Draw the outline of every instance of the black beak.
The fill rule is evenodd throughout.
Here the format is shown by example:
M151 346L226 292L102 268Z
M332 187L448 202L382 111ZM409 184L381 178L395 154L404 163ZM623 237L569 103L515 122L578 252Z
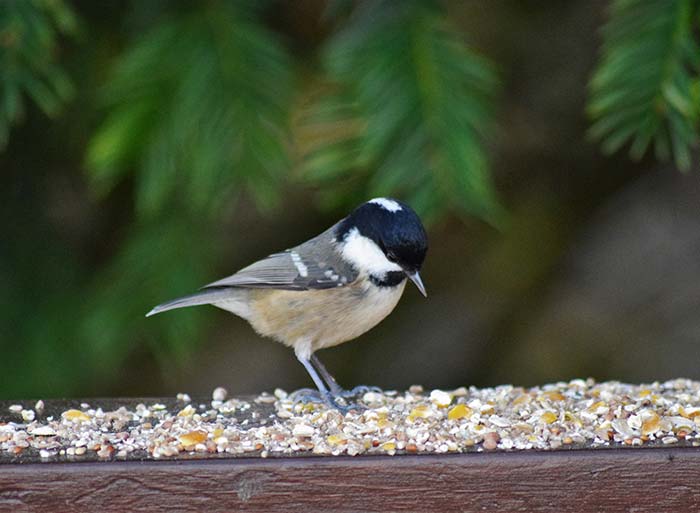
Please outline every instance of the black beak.
M407 273L407 275L411 281L415 284L424 297L427 297L427 293L424 285L420 277L418 272L414 272L416 273Z

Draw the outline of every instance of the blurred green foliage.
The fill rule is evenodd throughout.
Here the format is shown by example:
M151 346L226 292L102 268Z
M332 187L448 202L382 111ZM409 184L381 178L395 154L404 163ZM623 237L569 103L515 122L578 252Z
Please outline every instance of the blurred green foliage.
M611 154L630 141L630 155L636 159L641 158L652 143L658 159L667 160L672 157L679 168L687 172L691 166L691 150L697 147L700 130L700 44L698 36L700 29L700 4L695 0L613 0L609 20L605 27L602 59L590 83L591 95L587 110L594 121L589 133L597 139L603 139L603 150Z
M86 288L85 295L89 302L82 314L78 337L85 342L81 350L91 368L103 375L115 371L114 365L126 360L135 343L143 343L164 367L178 361L183 362L195 347L193 343L201 332L204 310L190 309L177 319L167 318L155 319L153 323L143 321L145 313L153 307L153 297L176 297L184 291L194 291L211 278L209 269L214 268L219 252L203 222L193 217L174 213L155 220L140 221L135 224L118 254Z
M24 114L23 96L27 95L46 115L53 116L58 114L63 103L71 97L73 88L67 74L56 62L57 39L60 34L73 34L76 30L76 20L71 9L60 0L4 0L0 5L0 151L7 142L10 125L21 120Z
M291 182L314 190L318 205L340 212L370 196L392 195L407 199L430 223L449 214L474 215L497 226L506 218L497 198L489 164L490 142L495 136L500 86L495 64L475 50L442 3L429 0L331 2L321 22L324 36L314 49L311 63L303 59L269 15L280 3L215 0L202 3L134 2L130 9L147 22L144 30L123 30L100 94L103 119L89 136L85 159L89 184L101 206L121 187L133 188L133 206L121 214L134 219L123 234L104 234L116 244L93 276L82 276L80 257L57 249L41 256L32 275L8 272L35 242L19 230L8 235L17 246L1 248L3 292L14 299L0 321L5 336L23 343L11 345L9 358L0 359L0 374L8 378L5 394L72 393L91 381L109 380L134 350L144 348L161 362L186 361L203 328L202 311L194 308L172 317L141 320L154 301L176 296L205 283L223 251L213 234L237 199L248 198L261 210L273 209ZM700 8L695 0L614 0L603 34L603 51L590 85L588 111L593 121L590 131L608 153L630 142L631 156L640 158L652 142L660 159L673 157L680 170L688 169L700 135ZM85 45L64 39L79 25L72 7L60 0L6 0L0 3L0 150L5 145L10 125L21 120L25 96L51 117L71 98L73 87L61 65L60 43ZM42 376L38 382L21 381L21 373ZM28 323L21 320L30 310L40 322ZM51 358L32 358L48 351Z

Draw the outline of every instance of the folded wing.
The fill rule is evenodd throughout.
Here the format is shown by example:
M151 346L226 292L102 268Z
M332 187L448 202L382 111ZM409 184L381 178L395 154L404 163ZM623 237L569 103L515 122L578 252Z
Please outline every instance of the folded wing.
M341 287L353 282L357 278L357 273L352 266L343 261L333 249L332 236L330 230L304 244L282 252L273 254L242 269L233 275L206 285L203 289L223 287L268 288L290 290L299 290L322 289Z
M244 317L247 307L245 289L267 289L300 290L325 289L347 286L357 278L358 273L350 264L346 263L334 249L333 231L331 229L317 237L295 248L271 255L250 265L230 276L209 284L194 294L172 300L157 306L146 315L149 316L173 309L206 304L216 304L225 303L229 305L228 309Z

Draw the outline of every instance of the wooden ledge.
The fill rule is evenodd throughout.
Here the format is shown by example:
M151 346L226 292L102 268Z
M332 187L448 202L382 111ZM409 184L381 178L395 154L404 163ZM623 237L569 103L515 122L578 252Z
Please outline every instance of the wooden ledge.
M628 448L624 449L500 452L453 455L280 458L269 459L251 458L130 462L38 463L19 465L0 465L0 511L56 511L122 513L127 511L172 512L226 512L235 511L268 513L298 511L320 512L473 511L578 513L590 511L653 513L697 511L700 506L700 451L692 448Z

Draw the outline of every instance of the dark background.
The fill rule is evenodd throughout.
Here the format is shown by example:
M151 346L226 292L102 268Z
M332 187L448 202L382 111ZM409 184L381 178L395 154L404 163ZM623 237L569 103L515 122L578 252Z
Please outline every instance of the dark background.
M434 388L510 383L525 385L582 377L642 381L700 377L700 191L697 152L700 110L700 64L670 43L672 33L697 44L700 10L694 1L650 1L634 15L605 1L325 2L320 0L251 2L9 1L0 10L0 129L9 133L0 154L0 398L204 393L221 384L235 394L309 386L309 380L289 349L257 336L244 321L208 306L145 319L149 307L229 274L257 258L301 242L329 226L359 202L377 195L394 195L413 203L429 223L430 249L422 275L430 296L425 300L410 286L393 314L369 334L319 355L342 384L403 388L415 383ZM593 126L633 105L658 122L652 129L632 116L616 133L597 134ZM609 59L630 15L637 66ZM628 142L648 128L652 149L630 156ZM591 79L606 70L619 79L606 88ZM388 110L397 97L404 117L394 123ZM383 126L393 130L389 141L371 146ZM671 74L637 75L661 64ZM465 141L475 143L470 153L451 152ZM606 111L594 105L617 91ZM460 62L470 62L461 80ZM461 124L473 114L474 127ZM475 166L486 155L489 167ZM392 161L396 149L406 154Z

